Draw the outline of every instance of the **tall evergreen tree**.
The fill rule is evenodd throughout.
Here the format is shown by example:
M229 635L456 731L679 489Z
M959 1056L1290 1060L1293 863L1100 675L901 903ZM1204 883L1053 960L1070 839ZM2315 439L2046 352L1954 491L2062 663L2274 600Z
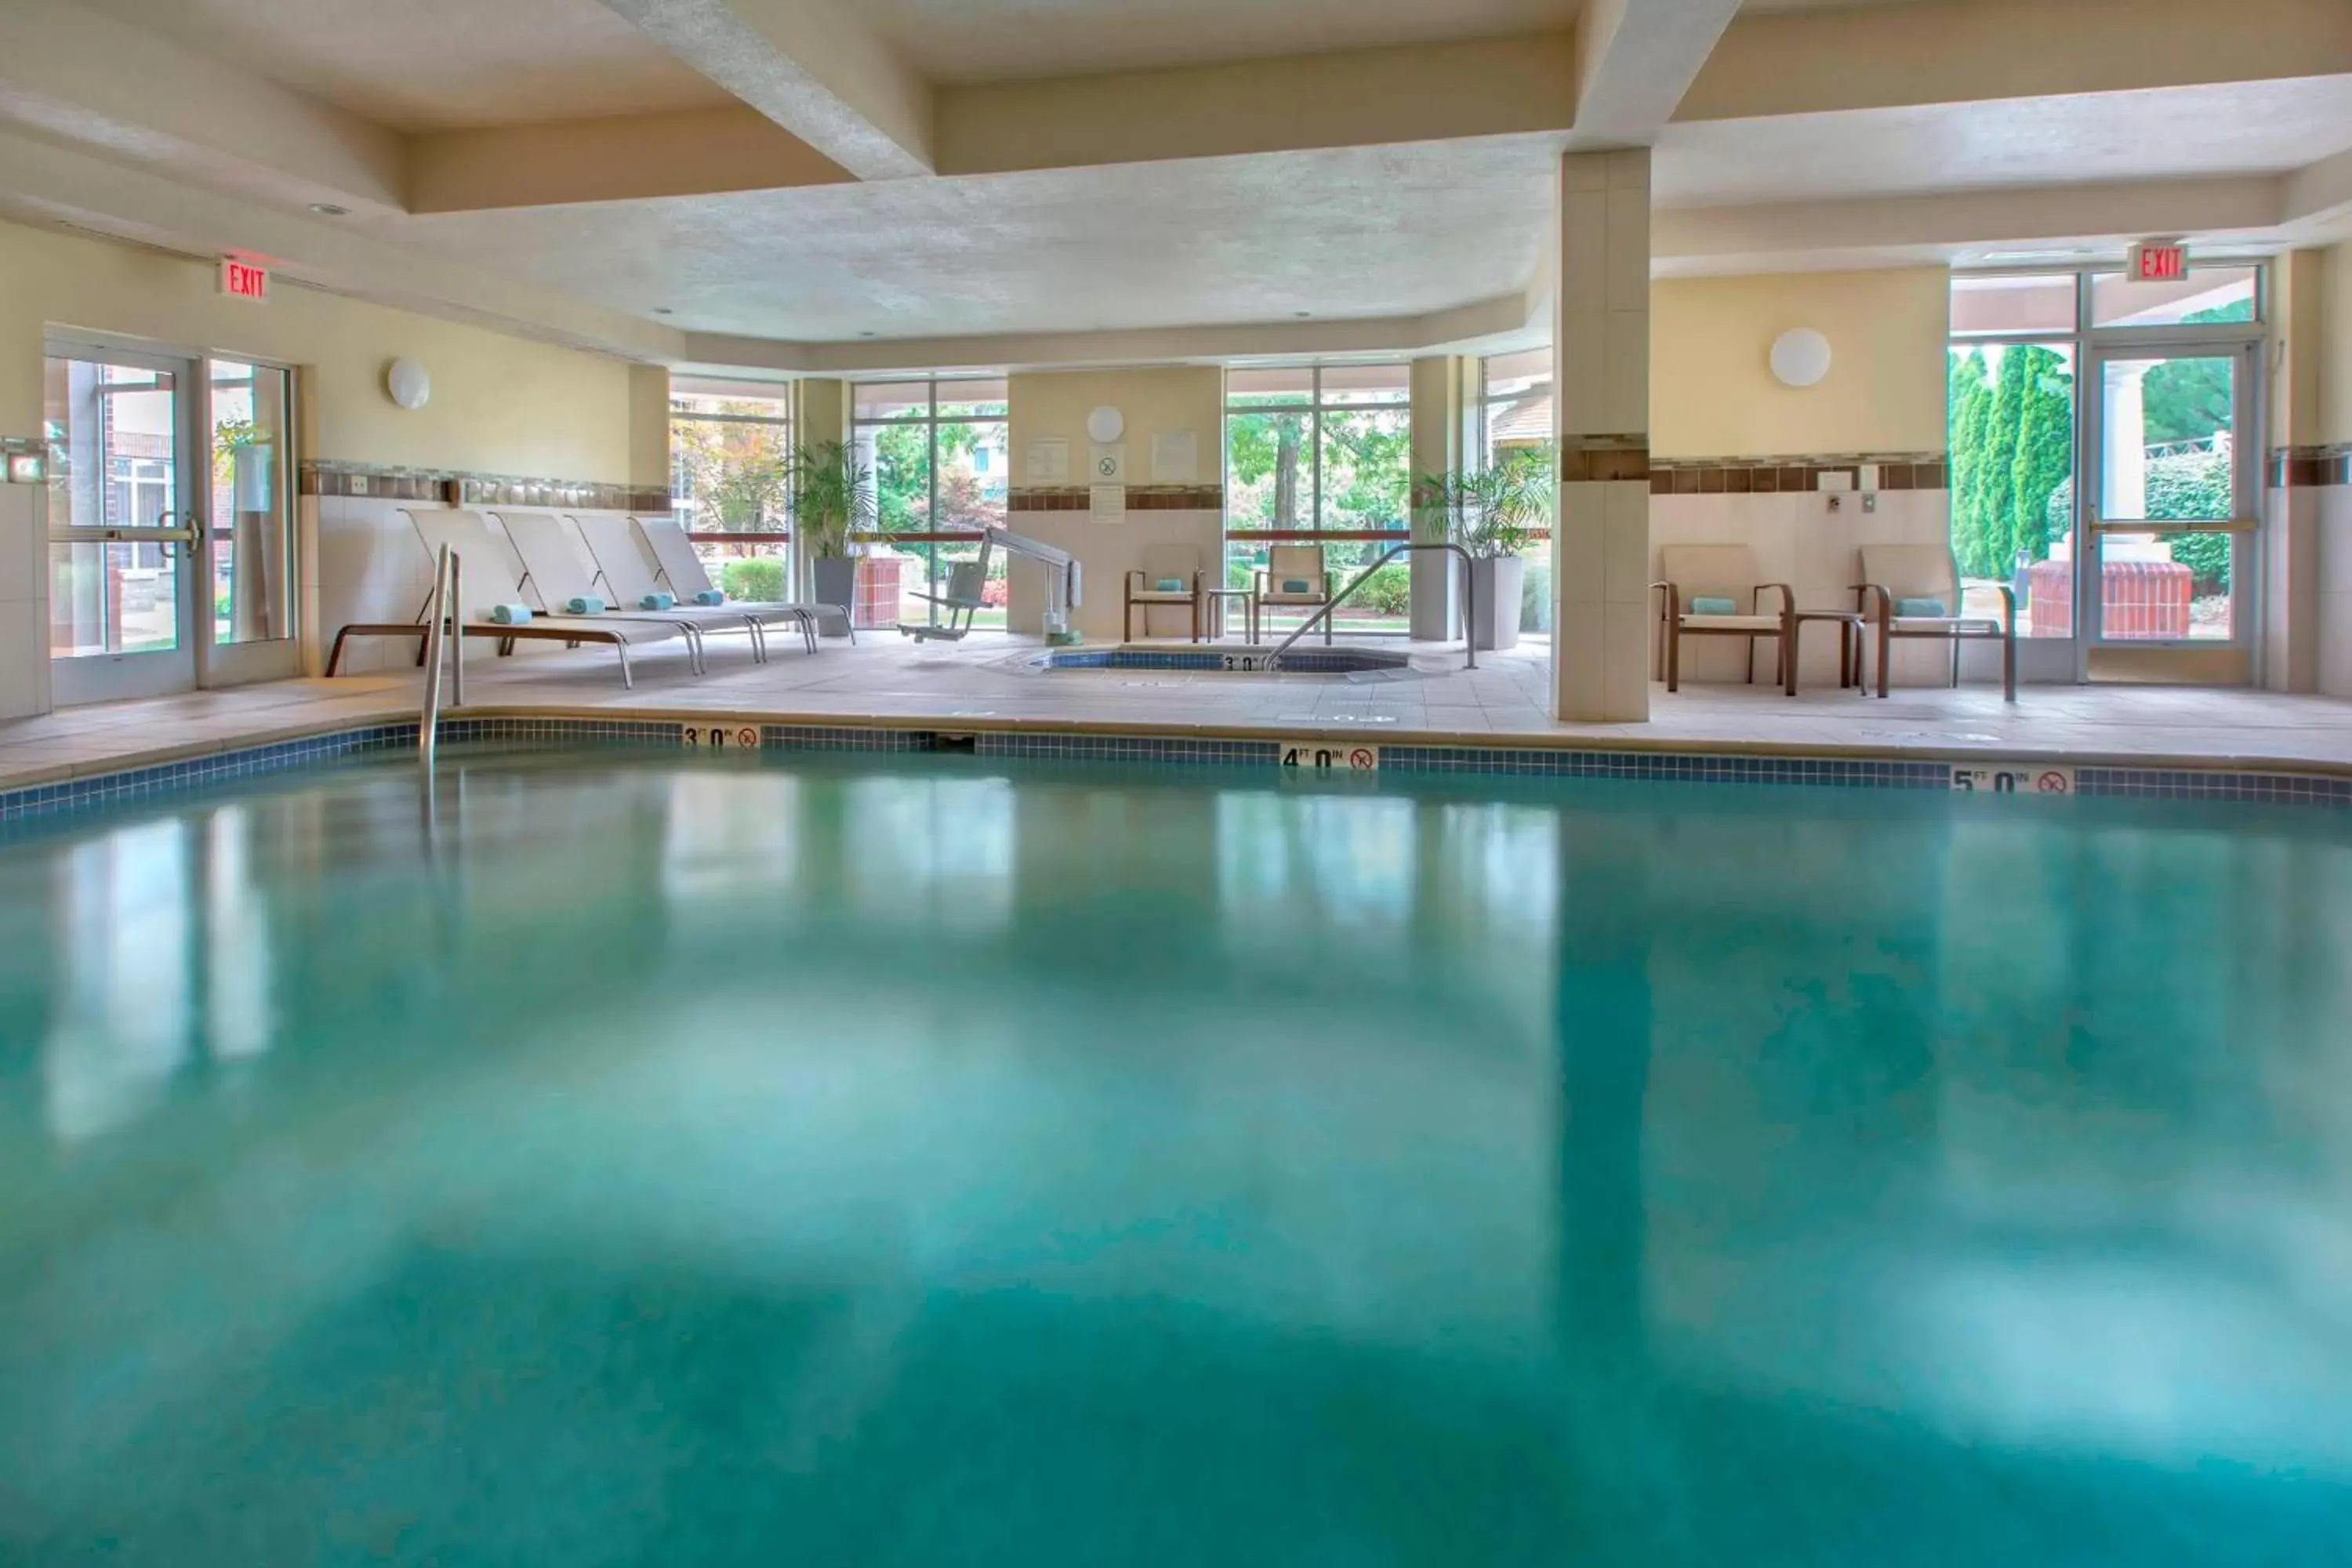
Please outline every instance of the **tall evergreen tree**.
M1984 358L1979 350L1952 353L1948 385L1952 541L1962 573L1980 576L1984 533L1982 516L1982 481L1991 396Z
M2033 561L2047 559L2050 551L2049 500L2073 470L2072 381L2062 356L2044 347L2012 348L2009 357L2021 362L2021 418L2012 465L2011 557L1997 563L1997 573L2007 574L2015 552L2022 551Z
M1983 496L1983 574L2006 575L2016 547L2016 458L2025 416L2031 376L2031 350L2011 348L2003 353L1996 375L1985 453Z

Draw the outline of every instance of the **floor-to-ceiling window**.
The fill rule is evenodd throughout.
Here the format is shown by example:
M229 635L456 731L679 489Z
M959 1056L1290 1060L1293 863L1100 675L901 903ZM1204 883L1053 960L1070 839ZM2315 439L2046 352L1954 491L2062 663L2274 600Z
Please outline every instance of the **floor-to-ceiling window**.
M869 574L896 574L901 619L933 620L938 607L914 595L942 593L950 564L977 558L979 530L1004 525L1010 489L1007 381L999 377L860 384L854 389L853 428L857 461L875 476L878 536L868 548ZM985 608L973 617L975 626L1003 627L1005 620L1005 560L995 554L982 593Z
M1349 582L1386 549L1408 537L1411 428L1409 367L1399 363L1238 368L1229 372L1226 421L1227 582L1244 587L1267 564L1269 546L1280 544L1320 549L1335 590ZM1341 609L1338 630L1357 635L1405 635L1409 629L1410 574L1402 558L1389 563ZM1268 625L1277 629L1303 617L1305 611L1269 611Z
M1534 460L1551 452L1555 437L1555 408L1552 349L1543 348L1488 357L1481 361L1480 439L1483 460L1490 466L1517 458ZM1549 637L1552 629L1553 556L1549 531L1530 539L1520 552L1527 563L1522 580L1521 635Z
M2262 269L2245 264L2193 268L2184 279L2142 283L2108 270L1955 275L1948 359L1952 545L1968 616L1998 616L2002 586L2016 597L2020 637L2053 648L2056 658L2028 661L2028 675L2054 679L2086 669L2085 650L2119 645L2245 645L2258 449L2253 382L2260 331Z
M698 388L683 381L672 397L670 420L673 512L696 543L714 576L732 597L759 603L786 599L787 467L792 447L789 405L782 390Z

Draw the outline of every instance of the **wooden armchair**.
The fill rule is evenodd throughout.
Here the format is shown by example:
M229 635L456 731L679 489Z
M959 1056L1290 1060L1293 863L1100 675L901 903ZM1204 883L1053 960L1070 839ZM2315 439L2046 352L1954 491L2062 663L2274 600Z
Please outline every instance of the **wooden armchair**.
M1319 609L1329 600L1331 585L1322 546L1310 544L1269 545L1267 566L1255 574L1255 604L1260 612L1270 606L1289 606L1311 611ZM1324 624L1326 644L1333 642L1333 617L1326 616Z
M1163 543L1145 547L1142 566L1126 574L1123 641L1134 641L1135 611L1139 605L1144 607L1147 636L1150 630L1149 609L1160 605L1184 605L1190 610L1191 641L1201 641L1207 577L1199 549L1190 544Z
M1888 697L1890 641L1896 638L1940 638L1950 642L1950 685L1958 686L1960 644L1966 640L2000 640L2002 646L2004 699L2016 701L2015 594L2007 584L1998 586L2003 608L1999 619L1965 615L1959 574L1951 551L1944 545L1878 545L1860 549L1861 583L1856 585L1857 606L1877 634L1878 697Z
M1753 684L1755 645L1767 638L1777 646L1776 683L1784 680L1795 644L1793 590L1787 584L1763 583L1751 549L1742 544L1664 546L1660 554L1664 580L1650 584L1652 593L1659 595L1659 630L1668 691L1678 691L1682 639L1690 636L1745 637L1748 640L1747 681ZM1769 591L1780 595L1778 612L1765 612L1762 599Z

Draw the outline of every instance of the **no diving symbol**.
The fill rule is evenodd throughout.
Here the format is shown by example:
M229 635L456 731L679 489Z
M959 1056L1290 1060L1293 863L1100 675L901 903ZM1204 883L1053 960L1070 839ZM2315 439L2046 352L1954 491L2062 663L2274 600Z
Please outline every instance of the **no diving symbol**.
M1358 747L1349 752L1349 766L1352 771L1366 772L1376 770L1377 765L1377 755L1370 748Z
M2071 781L2064 773L2057 770L2042 772L2036 779L2036 793L2046 795L2065 795L2071 792Z

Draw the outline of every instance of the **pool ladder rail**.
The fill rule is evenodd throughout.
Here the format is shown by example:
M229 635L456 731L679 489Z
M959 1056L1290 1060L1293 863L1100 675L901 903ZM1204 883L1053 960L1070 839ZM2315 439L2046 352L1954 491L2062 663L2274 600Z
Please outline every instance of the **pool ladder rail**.
M1471 568L1472 556L1461 544L1446 542L1412 542L1392 546L1337 595L1326 601L1316 613L1291 632L1266 658L1265 668L1270 671L1278 668L1284 655L1305 636L1334 615L1339 606L1362 588L1379 569L1402 554L1429 551L1444 551L1457 556L1462 563L1462 580L1465 637L1466 668L1475 670L1475 579Z
M462 568L460 560L446 542L438 547L430 597L425 654L425 680L419 717L419 749L422 764L429 774L434 765L446 673L450 700L457 707L465 704L462 613Z

